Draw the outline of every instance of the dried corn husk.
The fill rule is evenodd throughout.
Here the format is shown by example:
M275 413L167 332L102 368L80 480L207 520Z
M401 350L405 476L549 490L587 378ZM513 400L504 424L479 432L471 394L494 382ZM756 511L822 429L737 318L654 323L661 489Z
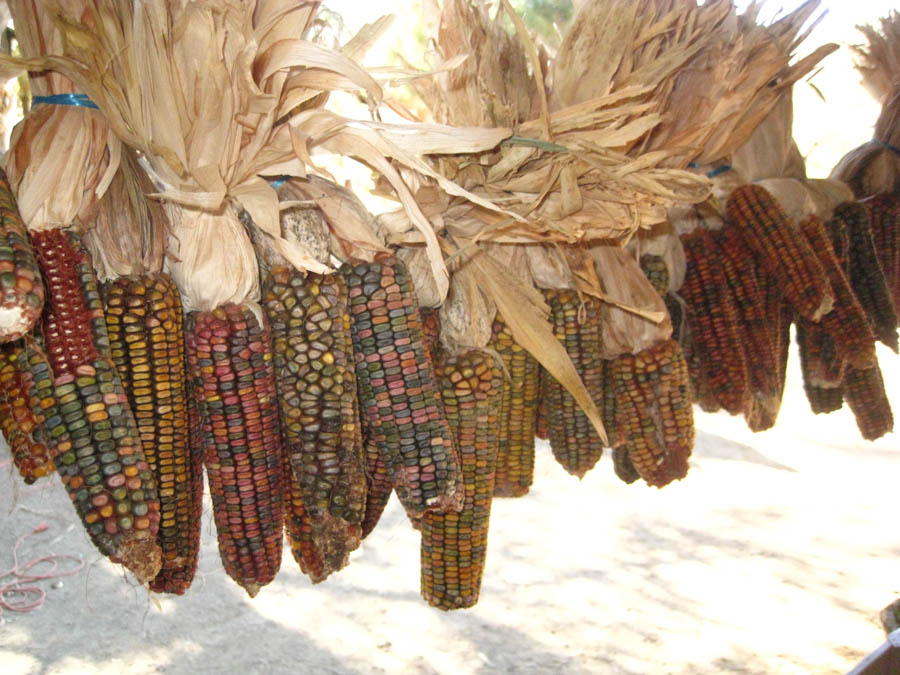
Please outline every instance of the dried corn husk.
M803 181L806 180L805 162L793 138L793 103L791 90L786 90L776 103L769 115L759 124L745 143L735 151L731 162L732 166L741 172L750 181L756 181L767 178L791 178Z
M840 181L831 179L809 179L805 185L816 207L815 214L822 220L826 222L832 218L834 208L840 204L847 202L854 201L853 192L846 184Z
M786 212L792 221L799 224L811 214L815 213L817 208L816 203L813 199L804 182L791 178L771 178L757 181L756 183L766 189Z
M458 256L450 266L451 278L449 292L440 309L441 333L440 337L442 345L451 353L457 353L470 348L484 348L490 340L492 332L492 325L496 311L496 304L482 291L477 269L472 261L474 256L482 256L487 255L480 251Z
M683 283L686 270L686 262L684 248L673 224L668 219L663 223L656 225L648 231L640 231L628 244L626 248L635 260L639 262L643 255L661 256L665 262L669 275L669 291L676 291Z
M862 77L863 84L871 95L880 103L885 104L900 88L900 14L895 10L880 19L879 26L865 25L856 27L866 38L867 44L850 46L856 56L856 67Z

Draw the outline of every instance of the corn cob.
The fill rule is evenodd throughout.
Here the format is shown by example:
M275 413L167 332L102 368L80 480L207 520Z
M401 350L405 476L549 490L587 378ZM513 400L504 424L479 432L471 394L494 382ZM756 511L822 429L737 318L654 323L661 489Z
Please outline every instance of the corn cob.
M459 451L464 485L464 503L461 511L444 513L426 512L422 521L421 560L421 593L430 605L446 610L472 607L478 600L487 550L487 539L498 444L498 419L502 386L502 369L493 355L480 350L472 350L464 354L439 358L436 366L447 417L452 427Z
M436 309L428 308L421 308L420 311L422 321L424 345L429 358L433 362L440 337L441 326L440 319L440 313Z
M551 324L556 337L564 347L586 389L593 396L602 391L603 383L603 365L601 357L600 318L599 301L593 298L585 298L583 320L579 320L579 314L582 304L577 292L573 290L546 290L544 295L551 310ZM567 472L581 478L597 463L603 453L603 442L589 420L573 397L553 377L546 377L542 382L544 387L541 397L546 398L550 445L554 456Z
M669 288L669 271L663 256L645 254L640 257L640 266L645 275L659 295L664 298L667 296Z
M732 227L724 227L713 235L724 275L727 281L739 318L738 332L744 351L744 355L748 370L749 382L753 409L763 408L756 413L773 419L780 405L780 393L775 362L775 341L763 311L763 299L758 280L764 273L756 267L737 231Z
M47 434L47 429L44 423L46 411L40 405L39 390L28 361L29 351L25 339L0 344L0 428L11 450L13 462L25 482L30 484L55 470L54 460L59 450L52 437ZM45 380L50 386L49 405L56 407L52 395L52 381L47 367Z
M599 408L610 447L615 448L617 444L616 410L617 410L615 389L614 370L614 360L604 360L602 364L603 368L603 384L602 391L597 397L597 402L600 403Z
M499 423L499 445L494 490L494 497L517 497L525 495L533 481L536 408L539 395L539 364L531 354L515 341L509 328L498 312L492 327L492 339L488 346L502 358L508 376L503 385Z
M820 387L813 385L808 385L804 379L804 389L811 409L814 414L827 414L839 410L843 407L843 390L842 386L830 387Z
M200 538L200 514L202 495L202 464L197 463L192 452L187 405L182 309L180 297L171 279L164 273L120 277L104 284L102 290L112 357L121 378L135 417L144 452L157 484L160 500L160 525L157 537L163 556L162 569L149 585L153 591L183 594L190 585L197 567Z
M204 431L204 460L213 503L220 555L226 572L254 598L261 586L271 582L280 567L283 513L282 474L282 444L279 426L270 332L263 316L258 317L249 305L226 304L208 312L194 312L188 315L185 325L185 338L189 369L194 379L193 390Z
M111 356L106 323L97 281L89 255L76 234L55 229L31 233L48 292L48 299L42 317L42 333L54 378L54 394L72 443L71 449L60 454L57 469L92 540L101 552L132 570L141 582L151 580L159 570L161 552L155 541L159 524L159 503L155 482L142 448L134 417Z
M617 402L616 424L619 447L626 449L633 467L648 484L661 488L673 480L684 478L688 470L688 460L693 448L695 431L693 421L692 404L687 366L678 343L670 339L656 344L634 355L622 355L613 360L615 390Z
M627 484L631 484L637 481L641 477L634 465L631 459L630 453L628 448L624 446L613 448L613 460L614 472L618 478Z
M849 277L852 289L868 317L876 338L894 351L898 351L897 314L874 244L868 214L865 207L859 204L849 202L834 208L834 221L830 229L842 227L847 235L849 243Z
M862 202L866 207L870 219L873 241L885 278L887 285L891 292L895 309L900 305L900 201L896 192L887 192L870 197Z
M700 384L697 394L707 391L709 395L698 396L698 402L704 403L711 396L716 403L733 415L743 412L750 397L750 379L740 332L740 317L717 253L717 247L708 230L700 228L682 237L687 263L686 278L679 292L686 304L691 341L690 357L693 363L693 379Z
M410 279L404 264L394 256L382 256L378 261L371 263L344 264L341 269L348 288L351 316L351 332L355 355L357 382L364 436L382 455L375 463L386 467L399 498L414 521L427 509L441 510L458 508L460 497L458 493L459 467L451 435L435 385L433 371L424 346L422 325ZM367 462L369 472L374 471L371 456Z
M867 440L875 440L893 430L893 417L891 407L885 391L882 374L877 361L874 366L866 369L856 369L850 366L842 384L843 396L854 415L862 437Z
M538 404L536 409L535 428L535 434L537 438L545 441L549 439L549 423L547 405L547 400L545 393L549 387L548 380L552 380L552 376L542 368L539 368L538 384L539 398Z
M19 214L6 174L0 169L0 343L21 338L30 330L40 316L44 300L44 288L38 265L24 225Z
M765 189L757 185L744 185L733 191L728 199L726 209L729 225L738 229L741 236L762 268L782 290L786 299L800 316L815 321L830 310L833 299L826 274L814 252L783 210Z
M273 333L275 371L286 451L292 475L301 494L309 528L318 547L343 550L338 556L343 566L349 553L358 547L366 504L366 477L359 417L346 287L341 276L311 274L305 277L286 265L269 268L264 281L264 303ZM322 569L314 578L323 579L333 569Z

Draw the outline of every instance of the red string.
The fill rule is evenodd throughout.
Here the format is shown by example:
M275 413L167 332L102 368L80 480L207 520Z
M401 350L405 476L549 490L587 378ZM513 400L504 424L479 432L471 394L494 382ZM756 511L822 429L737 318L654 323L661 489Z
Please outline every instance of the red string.
M0 570L0 617L4 610L27 612L41 607L46 599L46 592L38 585L28 585L35 582L74 575L84 568L84 561L79 557L68 555L48 555L33 559L20 566L18 559L18 548L27 538L48 530L48 524L42 523L29 532L19 537L13 549L13 566L7 570ZM68 570L59 570L59 563L64 560L74 561L78 566ZM38 573L30 572L40 564L52 565L48 570ZM14 596L19 596L19 601L15 602L10 599ZM5 581L9 577L13 578Z

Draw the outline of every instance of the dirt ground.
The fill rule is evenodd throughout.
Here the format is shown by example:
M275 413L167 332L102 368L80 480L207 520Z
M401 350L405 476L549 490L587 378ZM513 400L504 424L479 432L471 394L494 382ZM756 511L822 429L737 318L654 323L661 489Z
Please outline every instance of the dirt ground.
M428 608L418 593L418 539L395 500L348 569L314 588L287 555L280 576L252 601L222 572L207 508L199 576L186 596L154 599L93 551L57 481L27 487L0 469L0 569L11 566L13 542L43 522L50 526L20 548L20 562L51 553L81 555L88 565L74 577L41 583L48 594L43 608L27 613L4 612L0 618L0 672L10 675L29 673L369 673L819 673L844 672L884 640L876 613L900 593L900 538L896 526L897 477L900 473L900 444L895 433L873 444L861 441L849 411L814 418L803 397L794 354L787 396L776 430L754 436L737 419L697 412L698 440L691 472L686 480L660 491L616 480L608 456L581 482L562 472L543 443L539 448L535 486L524 500L495 500L486 575L479 604L472 610L447 614ZM880 355L892 401L900 402L900 359L885 350Z

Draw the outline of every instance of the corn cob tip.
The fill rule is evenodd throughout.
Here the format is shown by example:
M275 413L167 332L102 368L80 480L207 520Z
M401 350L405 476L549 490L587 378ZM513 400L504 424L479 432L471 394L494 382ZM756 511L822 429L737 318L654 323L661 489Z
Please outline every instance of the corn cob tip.
M499 498L519 498L528 494L530 489L528 486L519 485L506 483L502 485L495 485L493 496Z
M243 587L251 599L255 598L259 592L261 588L260 584L253 583L243 585Z
M112 562L122 565L133 573L141 585L151 582L157 575L162 567L162 552L155 539L147 530L134 532L122 539L119 550L124 551L123 555L109 556Z

